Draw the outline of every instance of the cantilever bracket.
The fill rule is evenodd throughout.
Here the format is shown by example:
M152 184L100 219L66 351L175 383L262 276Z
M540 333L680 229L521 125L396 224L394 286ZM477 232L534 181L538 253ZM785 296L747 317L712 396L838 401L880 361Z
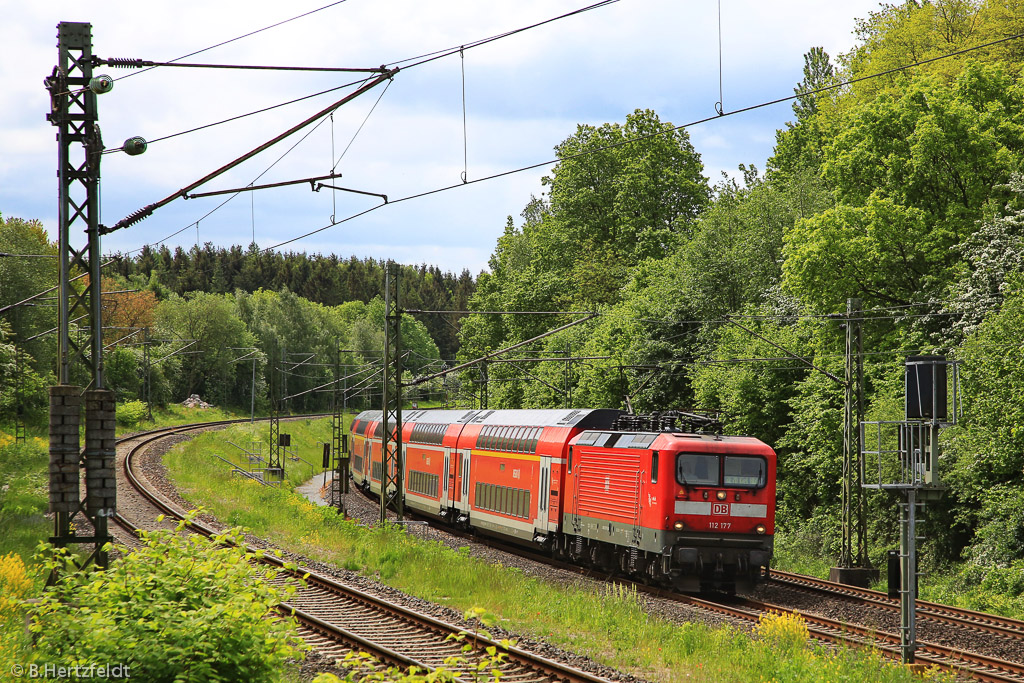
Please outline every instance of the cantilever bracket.
M386 205L388 202L388 198L386 194L376 193L347 188L339 187L322 183L318 183L312 189L317 192L322 188L326 188L353 193L371 196L381 197ZM311 187L313 184L311 181Z

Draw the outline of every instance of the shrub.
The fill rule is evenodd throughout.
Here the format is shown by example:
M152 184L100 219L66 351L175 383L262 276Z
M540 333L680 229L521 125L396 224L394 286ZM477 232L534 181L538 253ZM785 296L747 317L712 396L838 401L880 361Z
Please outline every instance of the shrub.
M243 535L237 528L214 537L213 541L183 533L184 521L176 529L144 533L143 547L125 555L107 571L69 571L71 559L66 551L43 545L40 557L45 568L62 572L62 579L45 591L40 602L29 606L36 643L29 664L65 666L102 664L126 667L132 679L154 682L276 681L287 659L301 657L305 646L297 636L293 619L276 616L277 604L294 594L295 584L270 585L283 571L254 564L239 545Z
M117 405L116 410L116 420L118 424L127 427L135 427L147 416L147 403L137 400L132 400Z
M0 671L7 673L23 656L28 643L24 633L23 620L24 612L22 602L28 595L33 583L20 556L12 552L0 557Z
M770 611L760 616L756 630L757 635L761 640L777 651L789 653L805 649L807 645L809 633L806 623L802 617L796 614Z

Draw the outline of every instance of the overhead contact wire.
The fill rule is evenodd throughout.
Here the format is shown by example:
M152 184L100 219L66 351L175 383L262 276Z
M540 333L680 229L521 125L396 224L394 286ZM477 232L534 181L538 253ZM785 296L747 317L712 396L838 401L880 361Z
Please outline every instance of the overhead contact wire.
M216 44L190 53L168 61L170 62L176 62L243 39L280 26L341 4L348 0L336 0L336 1L304 13L276 23ZM129 73L114 80L122 80L148 71L158 67L152 66L135 72Z
M686 124L666 128L657 132L609 144L562 158L551 159L483 177L462 183L445 186L395 199L374 206L331 225L324 226L267 248L269 250L295 242L383 207L451 190L463 186L495 179L538 168L545 167L651 139L713 121L723 117L735 115L790 101L811 94L817 94L841 88L852 84L902 71L1024 37L1022 32L993 41L873 74L855 78L831 85L764 102L713 116L702 118Z

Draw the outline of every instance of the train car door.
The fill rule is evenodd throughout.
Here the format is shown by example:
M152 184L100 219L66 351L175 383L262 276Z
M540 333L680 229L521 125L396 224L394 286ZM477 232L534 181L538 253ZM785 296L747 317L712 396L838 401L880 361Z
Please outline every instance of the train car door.
M542 533L546 533L548 529L549 513L549 507L551 495L551 456L541 456L540 461L540 478L538 490L537 515L537 527Z
M450 468L451 452L451 447L444 447L444 455L442 475L442 486L440 502L442 511L449 507L450 503L449 496L450 483L454 481L454 476Z
M459 499L456 506L459 510L467 514L470 509L469 495L470 473L471 449L463 449L458 452L458 456L461 460L461 469L460 476L456 479L459 483Z

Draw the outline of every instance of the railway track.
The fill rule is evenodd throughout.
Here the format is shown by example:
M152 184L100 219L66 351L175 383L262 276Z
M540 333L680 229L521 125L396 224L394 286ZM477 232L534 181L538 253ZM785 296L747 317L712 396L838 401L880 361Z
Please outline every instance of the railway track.
M295 615L308 642L328 657L339 658L349 651L368 652L381 661L404 669L413 666L429 671L445 666L461 680L469 680L481 661L490 661L488 647L505 656L492 667L501 670L503 679L525 683L597 683L608 680L512 646L507 647L480 633L467 634L459 628L350 586L305 567L287 571L293 576L305 578L304 584L289 602L281 605L282 612ZM156 516L162 514L177 521L186 513L155 490L135 466L135 457L157 441L171 436L230 424L234 421L159 430L122 439L118 447L119 511L114 520L133 537L143 525L150 529ZM199 522L189 524L190 531L210 536L215 530ZM283 562L271 556L262 559L284 569ZM466 642L472 646L469 651L462 650ZM172 524L168 518L162 524Z
M488 545L518 557L556 566L562 569L593 578L611 580L634 587L639 591L664 599L683 603L697 609L727 617L734 621L755 624L767 613L795 614L803 619L812 638L821 642L874 649L884 657L897 661L901 660L900 638L897 632L826 617L805 609L796 609L752 598L726 597L719 599L680 594L620 577L610 577L581 566L555 560L548 556L496 539L469 533L438 524L433 519L418 517L459 537ZM1024 683L1024 664L962 648L928 642L918 638L917 663L932 666L955 675L993 683ZM1024 622L919 600L919 618L1001 639L1024 642ZM843 599L865 609L877 610L899 616L899 602L882 593L774 570L771 575L772 581L813 594Z
M917 600L917 619L953 625L960 627L1016 640L1024 640L1024 621L999 616L925 601ZM792 573L773 570L770 577L773 582L810 593L846 599L861 604L865 604L884 611L898 614L900 609L899 600L878 591L846 585Z

